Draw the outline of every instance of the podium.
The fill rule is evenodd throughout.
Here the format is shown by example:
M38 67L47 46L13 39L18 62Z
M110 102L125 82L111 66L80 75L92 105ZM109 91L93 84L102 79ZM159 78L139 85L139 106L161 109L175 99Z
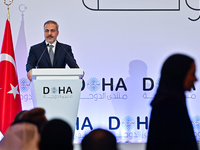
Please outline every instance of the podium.
M57 118L61 119L69 123L69 124L72 128L73 132L75 131L75 128L78 110L80 98L81 89L82 85L82 81L81 77L83 76L83 69L59 69L55 68L51 69L47 68L49 69L32 69L32 94L33 106L35 107L39 107L44 108L46 112L46 116L48 120L52 119Z

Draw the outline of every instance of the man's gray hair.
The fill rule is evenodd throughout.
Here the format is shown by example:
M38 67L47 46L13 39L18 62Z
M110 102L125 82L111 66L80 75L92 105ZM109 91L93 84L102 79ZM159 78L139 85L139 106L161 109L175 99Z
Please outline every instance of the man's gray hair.
M57 27L57 31L59 27L59 26L56 21L50 20L46 21L44 24L44 29L46 24L50 24L51 23L56 25Z

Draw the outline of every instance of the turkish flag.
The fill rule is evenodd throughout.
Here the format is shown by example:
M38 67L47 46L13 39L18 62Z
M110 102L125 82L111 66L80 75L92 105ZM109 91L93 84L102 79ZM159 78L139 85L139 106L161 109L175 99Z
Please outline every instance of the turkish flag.
M22 110L20 94L18 80L17 71L15 59L13 44L12 40L11 29L9 20L7 20L6 23L4 35L1 52L0 59L0 131L4 134L7 129L13 121L17 113Z

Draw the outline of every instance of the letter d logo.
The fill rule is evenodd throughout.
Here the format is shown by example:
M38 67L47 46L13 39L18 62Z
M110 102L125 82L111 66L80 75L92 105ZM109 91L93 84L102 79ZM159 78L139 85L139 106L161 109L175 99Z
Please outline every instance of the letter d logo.
M43 87L43 94L48 94L50 91L51 90L47 87Z

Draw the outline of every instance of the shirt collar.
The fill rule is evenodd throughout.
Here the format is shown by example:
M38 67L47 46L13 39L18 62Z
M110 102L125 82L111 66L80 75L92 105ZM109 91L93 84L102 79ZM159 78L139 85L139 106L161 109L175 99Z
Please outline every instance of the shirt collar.
M53 45L55 48L57 41L57 40L53 43L51 44L45 40L46 45Z

